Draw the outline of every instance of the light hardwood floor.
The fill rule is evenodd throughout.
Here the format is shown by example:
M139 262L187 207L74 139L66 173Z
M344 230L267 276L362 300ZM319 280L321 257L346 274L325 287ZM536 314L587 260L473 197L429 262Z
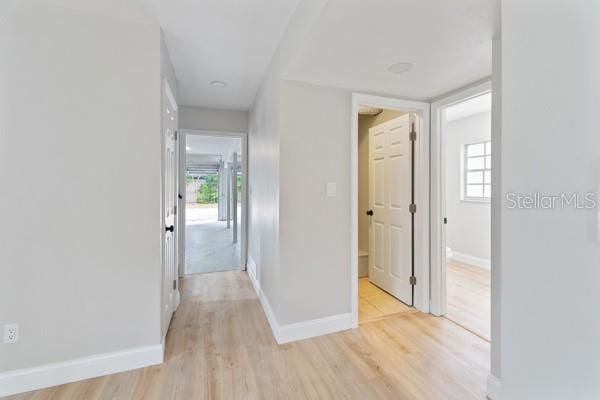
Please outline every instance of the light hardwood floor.
M182 280L182 302L169 331L165 364L70 384L12 397L19 400L41 400L88 399L92 400L247 399L275 400L284 399L381 399L410 400L414 399L455 400L484 399L489 360L489 343L447 320L416 312L410 312L360 325L357 329L283 345L277 345L247 275L243 272L233 271L188 276Z
M447 263L447 312L446 317L452 321L482 337L488 341L490 340L491 320L491 278L490 271L485 269L453 261Z
M406 313L416 312L414 308L410 307L370 282L368 277L359 278L359 324L367 323L379 320L393 316L399 316Z

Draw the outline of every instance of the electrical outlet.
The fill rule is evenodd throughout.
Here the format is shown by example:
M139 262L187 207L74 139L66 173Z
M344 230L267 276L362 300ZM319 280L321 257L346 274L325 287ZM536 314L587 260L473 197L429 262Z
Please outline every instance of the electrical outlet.
M19 341L19 326L16 322L12 324L8 324L4 325L4 343L14 343Z

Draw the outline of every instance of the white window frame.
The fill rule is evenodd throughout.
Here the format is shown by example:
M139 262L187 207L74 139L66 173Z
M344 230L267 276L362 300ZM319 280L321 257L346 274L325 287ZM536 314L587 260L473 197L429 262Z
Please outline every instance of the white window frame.
M491 150L488 152L488 143L491 149L491 141L487 140L485 141L481 141L463 144L461 155L462 167L463 172L462 175L462 183L461 200L468 202L478 202L489 203L491 200L491 179L489 183L485 181L485 172L489 172L490 178L491 178L491 161L489 166L485 159L492 156ZM482 196L467 196L468 180L468 172L483 172L483 180L481 184L472 184L482 186ZM473 169L469 170L468 165L468 160L471 158L483 158L484 164L482 169ZM478 145L483 143L484 150L483 154L478 156L469 156L468 149L471 146ZM490 184L490 197L485 197L485 185Z

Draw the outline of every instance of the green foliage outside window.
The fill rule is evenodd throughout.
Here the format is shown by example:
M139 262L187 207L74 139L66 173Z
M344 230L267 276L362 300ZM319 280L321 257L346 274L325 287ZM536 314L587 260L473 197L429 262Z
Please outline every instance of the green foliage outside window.
M201 185L197 193L197 202L201 204L212 204L217 203L218 199L218 175L206 175L204 181Z
M200 204L214 204L218 202L218 184L219 178L217 174L212 175L208 175L204 176L203 181L200 186L196 193L196 202ZM237 180L238 202L241 202L242 182L242 177L238 175ZM193 181L193 177L188 177L187 179L188 183Z

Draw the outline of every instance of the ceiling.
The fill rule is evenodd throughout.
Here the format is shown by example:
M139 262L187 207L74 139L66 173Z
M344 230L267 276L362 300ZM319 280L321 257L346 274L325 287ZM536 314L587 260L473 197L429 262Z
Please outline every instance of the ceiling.
M454 0L450 1L428 0L330 0L285 78L373 93L389 94L416 100L429 100L460 87L491 75L492 55L491 40L499 32L499 0ZM388 67L399 62L414 63L413 69L398 75L388 72Z
M243 110L249 108L292 14L299 0L145 0L150 11L158 21L162 28L175 72L180 84L179 101L181 105ZM215 80L227 82L227 86L221 89L210 86L210 82Z
M284 77L290 79L372 93L387 94L417 100L429 100L457 88L489 76L491 72L491 40L499 31L499 0L329 0ZM300 0L40 0L50 4L142 22L150 16L161 25L179 83L179 105L245 110L249 108L293 13ZM414 68L398 76L387 71L388 67L398 62L411 62ZM216 88L209 84L216 80L227 82L226 88Z
M481 113L491 111L492 99L491 92L483 95L475 97L465 101L449 107L445 109L445 121L449 122Z
M188 134L186 137L186 150L188 154L199 154L215 156L222 156L225 158L234 152L241 153L241 139L236 137L220 137L214 136L194 135Z
M145 23L152 23L153 19L149 16L144 7L143 0L52 0L34 0L36 2L83 12L96 14L119 19L130 22ZM11 2L15 3L19 2L24 4L24 1L18 0L0 0L0 3L6 2L9 6Z

